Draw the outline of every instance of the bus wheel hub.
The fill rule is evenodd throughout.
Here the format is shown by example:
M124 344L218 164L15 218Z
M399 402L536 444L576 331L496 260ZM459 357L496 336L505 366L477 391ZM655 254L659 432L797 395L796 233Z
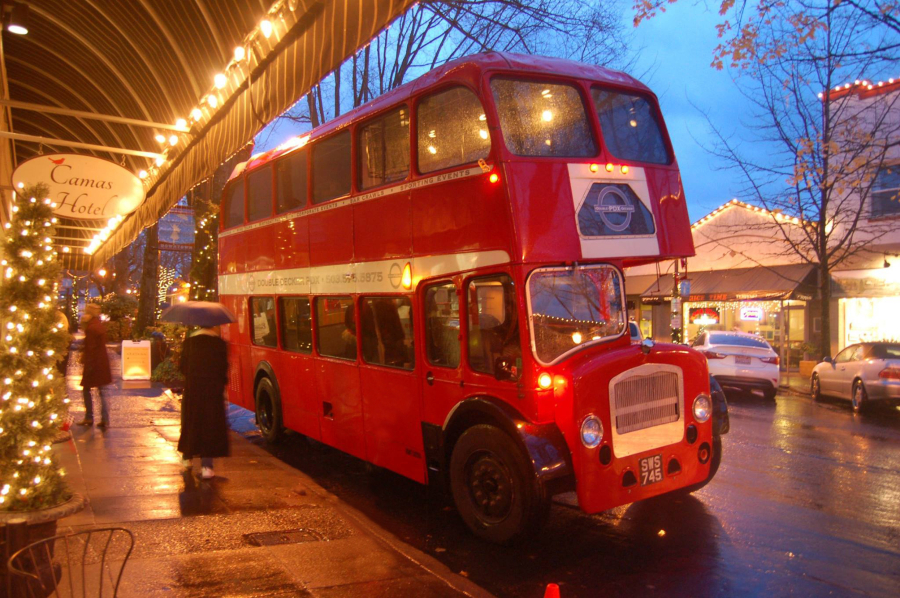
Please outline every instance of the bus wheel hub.
M504 467L493 458L486 456L478 460L473 466L470 472L469 481L473 501L485 519L494 520L502 520L508 512L512 501L511 483Z

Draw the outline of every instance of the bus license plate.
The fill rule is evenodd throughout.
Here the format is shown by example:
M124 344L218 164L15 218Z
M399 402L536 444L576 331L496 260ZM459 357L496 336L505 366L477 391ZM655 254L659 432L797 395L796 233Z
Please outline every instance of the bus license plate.
M662 463L661 454L640 459L641 486L645 486L662 481L663 477Z
M735 356L735 362L736 364L745 365L749 365L751 362L751 357L747 356L743 356L737 355L739 356Z

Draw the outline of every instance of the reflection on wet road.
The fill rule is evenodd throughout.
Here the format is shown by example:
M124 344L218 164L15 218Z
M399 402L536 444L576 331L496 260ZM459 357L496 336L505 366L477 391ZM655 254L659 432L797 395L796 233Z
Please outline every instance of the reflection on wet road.
M298 468L396 536L430 554L498 596L539 597L548 582L560 583L563 597L641 595L652 593L668 596L855 595L900 596L900 412L894 410L854 416L847 403L816 403L798 396L779 396L775 405L751 398L731 398L731 431L724 439L724 461L715 481L692 497L675 500L664 498L633 504L591 517L564 506L554 506L549 523L533 543L512 549L490 546L470 536L448 501L429 489L388 472L371 469L358 460L293 434L276 452L286 462ZM231 424L255 442L262 443L247 411L232 407Z

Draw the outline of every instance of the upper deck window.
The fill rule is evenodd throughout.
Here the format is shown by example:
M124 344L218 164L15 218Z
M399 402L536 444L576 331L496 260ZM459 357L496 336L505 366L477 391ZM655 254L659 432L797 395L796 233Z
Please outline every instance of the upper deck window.
M225 200L224 219L224 227L228 228L243 224L244 220L244 180L242 176L233 181L228 189Z
M488 156L491 144L483 107L477 96L466 87L456 87L427 97L420 102L417 109L417 149L419 172L426 173L473 162Z
M410 158L409 125L409 110L404 106L367 123L360 128L358 144L359 176L359 185L362 190L405 179L409 172Z
M249 223L272 216L273 192L273 188L272 171L271 166L267 165L263 167L253 171L248 176L248 208L247 213Z
M495 78L490 82L506 145L512 153L522 156L549 157L579 157L594 156L597 152L597 147L590 128L581 95L573 85L501 78Z
M307 202L307 159L308 153L306 148L291 154L284 159L279 160L276 164L277 192L277 212L282 213L305 206Z
M351 139L349 129L314 143L312 147L312 200L315 205L347 194L351 191Z
M619 159L660 164L670 163L670 157L657 118L657 113L650 101L638 95L612 91L594 87L591 91L593 101L600 123L602 135L607 148L612 155Z

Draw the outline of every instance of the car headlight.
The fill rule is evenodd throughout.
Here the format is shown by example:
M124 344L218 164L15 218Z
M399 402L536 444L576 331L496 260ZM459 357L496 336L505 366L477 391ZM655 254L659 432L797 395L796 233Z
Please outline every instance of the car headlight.
M694 400L692 409L695 420L701 423L706 422L710 417L712 413L712 405L710 397L704 394L700 394Z
M581 428L581 435L582 443L588 448L594 448L599 445L603 437L603 427L599 418L594 415L588 415L583 421Z

